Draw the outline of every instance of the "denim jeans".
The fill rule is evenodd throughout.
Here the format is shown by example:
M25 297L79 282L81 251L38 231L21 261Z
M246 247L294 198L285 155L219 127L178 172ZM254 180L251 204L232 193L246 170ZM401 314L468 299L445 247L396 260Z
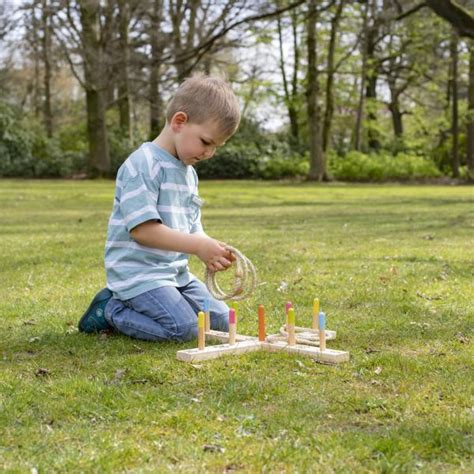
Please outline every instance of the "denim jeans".
M204 299L208 298L210 302L211 329L228 332L228 317L229 309L226 304L213 298L204 284L198 280L192 280L188 285L181 287L165 286L144 293L125 301L113 298L108 303L105 309L105 317L109 324L123 334L138 339L152 341L176 341L180 342L189 341L197 337L197 313L203 309Z

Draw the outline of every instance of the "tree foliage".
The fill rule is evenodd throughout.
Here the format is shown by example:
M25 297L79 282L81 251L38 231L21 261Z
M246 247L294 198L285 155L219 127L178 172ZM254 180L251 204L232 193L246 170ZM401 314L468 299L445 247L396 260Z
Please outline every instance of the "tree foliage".
M254 123L256 134L238 133L228 148L201 172L206 177L259 177L306 176L315 180L341 178L342 160L351 165L358 156L361 171L368 162L360 157L379 153L384 164L388 155L403 168L397 154L422 157L434 164L441 173L474 176L474 94L473 42L471 35L474 1L466 0L456 2L376 0L352 2L337 0L218 1L214 0L25 0L17 5L3 4L0 8L0 40L4 51L0 67L0 100L4 122L1 140L0 175L49 175L66 175L113 176L118 166L139 142L157 135L164 122L166 103L178 83L195 72L226 75L241 98L244 128ZM33 143L43 143L42 152L33 152ZM398 176L389 165L387 178ZM353 149L363 153L348 155Z

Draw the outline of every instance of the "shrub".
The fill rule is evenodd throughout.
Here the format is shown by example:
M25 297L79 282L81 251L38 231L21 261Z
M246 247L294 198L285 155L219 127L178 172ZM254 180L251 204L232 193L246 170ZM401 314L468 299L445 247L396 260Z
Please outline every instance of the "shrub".
M376 181L433 178L441 176L441 173L432 161L420 156L400 153L395 156L387 154L374 154L368 155L354 150L343 157L332 154L329 155L329 171L337 180L354 181Z
M32 165L32 138L30 133L26 129L22 127L18 111L4 102L0 102L0 176L8 177L15 176L34 176L34 169Z
M248 179L258 177L258 151L255 146L231 143L217 152L215 156L210 160L198 164L198 171L200 178L207 179Z

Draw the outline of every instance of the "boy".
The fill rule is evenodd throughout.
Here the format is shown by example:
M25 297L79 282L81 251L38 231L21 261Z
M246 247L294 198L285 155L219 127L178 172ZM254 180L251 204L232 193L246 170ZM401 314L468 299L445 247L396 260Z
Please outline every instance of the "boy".
M204 284L190 273L188 267L189 254L197 255L211 271L222 271L231 266L233 257L224 244L207 236L201 226L201 200L197 192L198 178L192 165L212 157L216 149L235 133L240 120L239 104L229 85L221 79L205 76L197 76L188 79L180 86L167 107L165 127L153 142L145 143L126 160L118 171L114 204L109 222L105 254L105 264L107 276L107 287L98 293L79 322L79 331L94 332L111 326L122 333L135 338L154 341L189 341L197 336L197 312L203 308L206 297L210 303L211 328L228 332L228 308L226 304L213 298Z

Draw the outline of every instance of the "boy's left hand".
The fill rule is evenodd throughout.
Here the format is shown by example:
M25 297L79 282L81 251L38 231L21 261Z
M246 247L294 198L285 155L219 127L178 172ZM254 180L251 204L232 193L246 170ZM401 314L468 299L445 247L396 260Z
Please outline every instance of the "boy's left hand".
M226 249L226 254L224 255L224 259L219 258L209 261L207 265L209 269L213 272L225 271L232 266L232 264L236 261L236 257L231 251ZM218 241L224 248L228 246L223 242Z

